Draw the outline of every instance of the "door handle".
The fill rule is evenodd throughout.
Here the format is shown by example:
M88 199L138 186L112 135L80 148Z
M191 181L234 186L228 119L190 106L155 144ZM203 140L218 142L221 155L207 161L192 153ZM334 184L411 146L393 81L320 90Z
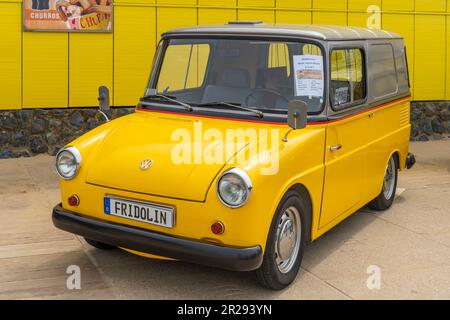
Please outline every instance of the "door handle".
M342 145L340 144L336 144L338 145L332 145L329 147L330 151L337 151L341 149L342 147Z
M370 118L373 118L375 115L375 113L371 113L367 116Z

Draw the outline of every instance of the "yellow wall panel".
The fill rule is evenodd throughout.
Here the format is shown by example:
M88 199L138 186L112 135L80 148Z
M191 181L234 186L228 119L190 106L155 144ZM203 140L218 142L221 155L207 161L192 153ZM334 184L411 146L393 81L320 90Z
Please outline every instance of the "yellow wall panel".
M446 40L446 46L447 44L446 53L446 93L445 100L450 100L450 16L446 16L447 21ZM449 4L450 6L450 1Z
M365 13L348 13L348 26L355 26L367 28L367 20L369 16L369 14Z
M382 19L382 29L398 33L399 34L404 37L405 45L407 49L407 55L412 95L414 100L414 88L413 84L414 74L414 63L415 59L414 42L414 16L410 14L383 14Z
M385 10L390 11L413 11L415 6L415 0L383 0L382 5L382 10L385 11Z
M243 7L266 7L268 8L275 7L275 0L238 0L238 6Z
M348 0L348 9L351 10L355 10L362 11L366 12L368 7L372 5L375 5L380 7L381 9L381 5L382 1L380 0Z
M348 7L349 11L359 11L357 12L348 12L348 25L351 26L368 27L368 19L373 13L367 13L368 8L371 6L377 6L381 9L381 0L348 0Z
M198 0L198 5L203 6L211 6L223 8L232 8L236 7L237 3L237 0L213 0L215 1L207 0Z
M156 9L151 7L116 6L115 10L114 55L114 104L117 106L129 106L137 103L138 99L144 92L149 76L155 50L156 34Z
M435 97L443 97L445 94L445 62L446 58L445 53L446 46L445 39L445 16L423 15L417 15L415 19L415 63L414 86L416 100L431 100Z
M416 0L415 3L415 11L420 11L441 12L445 12L446 10L446 0Z
M311 24L311 12L307 11L290 11L278 10L276 13L276 23L303 24Z
M233 9L198 9L198 25L219 24L224 24L237 19L237 10L233 8L237 5L237 0L217 0L212 3L211 4L211 0L198 0L198 5L212 5L220 7L229 8Z
M221 24L225 24L229 22L237 19L237 14L235 9L198 9L198 25Z
M114 4L114 9L115 9L120 6L127 5L134 5L138 4L143 5L156 4L156 1L158 0L113 0Z
M262 21L266 23L274 23L275 21L275 12L272 10L249 10L239 9L238 12L238 19L241 20L258 20Z
M313 0L277 0L276 2L276 6L280 8L303 8L307 9L312 8L312 4Z
M197 24L197 9L185 8L157 8L157 40L159 41L161 34L171 29L187 26L192 26Z
M335 12L313 12L312 19L312 23L314 24L335 25L347 25L347 13Z
M321 11L317 12L313 12L312 19L312 23L315 24L338 25L347 25L347 13L341 12L331 12L334 10L347 10L347 0L313 0L313 9L320 9ZM323 13L322 10L331 10Z
M22 45L21 40L21 5L16 3L0 3L0 109L17 109L21 107L21 49Z
M180 5L185 5L190 4L188 5L193 5L197 4L197 0L157 0L157 3L160 4Z
M313 8L318 9L323 9L332 11L334 9L338 9L342 10L347 9L347 0L313 0Z
M70 58L69 63L70 68L69 77L69 107L92 106L98 106L98 87L102 85L108 86L113 91L113 34L91 34L71 33L69 37Z
M68 37L67 33L57 33L27 32L23 34L23 108L60 108L68 106Z
M274 10L253 10L239 9L237 15L239 20L258 20L262 21L266 23L275 23L275 14ZM271 0L238 0L238 7L262 7L271 8L275 7L275 1Z

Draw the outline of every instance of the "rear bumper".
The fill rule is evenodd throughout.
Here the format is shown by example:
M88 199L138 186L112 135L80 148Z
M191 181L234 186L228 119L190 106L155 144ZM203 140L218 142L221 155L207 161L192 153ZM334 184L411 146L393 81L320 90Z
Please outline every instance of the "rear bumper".
M262 250L260 246L240 248L222 246L174 237L138 228L98 220L81 216L63 209L61 205L56 205L53 210L52 219L55 226L60 229L88 238L99 241L104 243L137 251L194 263L235 271L250 271L259 268L262 262L263 256Z
M407 169L411 169L414 165L416 162L414 154L410 153L409 152L406 158L406 167Z

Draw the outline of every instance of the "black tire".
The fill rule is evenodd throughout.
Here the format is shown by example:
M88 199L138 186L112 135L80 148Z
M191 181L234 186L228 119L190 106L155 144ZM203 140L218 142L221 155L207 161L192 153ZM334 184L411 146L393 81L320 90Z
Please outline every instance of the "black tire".
M98 249L105 250L110 250L115 248L115 246L114 246L97 241L92 239L86 238L84 238L87 243L94 247Z
M395 196L398 178L398 159L395 153L391 157L388 162L387 171L392 161L392 165L396 168L392 171L394 181L393 182L393 190L388 196L386 195L384 181L383 182L383 186L381 191L379 195L368 204L369 208L373 210L380 211L388 209L393 203ZM386 172L385 175L383 179L386 177Z
M288 286L295 280L302 261L305 244L309 226L307 226L307 222L306 215L309 214L311 209L308 201L301 195L294 191L288 191L281 201L279 205L272 221L268 237L262 265L256 272L257 277L260 284L265 287L272 290L280 290ZM283 213L292 206L296 208L300 216L301 230L300 242L298 252L295 261L289 271L285 273L282 273L279 268L276 261L276 244L277 230L280 224Z

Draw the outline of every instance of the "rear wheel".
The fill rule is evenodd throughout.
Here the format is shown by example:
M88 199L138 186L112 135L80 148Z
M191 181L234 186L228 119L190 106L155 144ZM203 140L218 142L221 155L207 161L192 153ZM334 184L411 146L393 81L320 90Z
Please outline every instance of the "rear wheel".
M98 249L105 250L110 250L116 247L114 247L114 246L97 241L92 239L86 238L84 238L87 243L94 247Z
M396 155L392 155L388 162L383 180L383 185L381 193L373 200L369 203L369 207L374 210L385 210L389 208L392 204L394 200L396 191L398 176L398 163Z
M289 191L285 196L274 217L269 234L265 251L262 265L257 271L257 276L260 283L265 287L274 290L279 290L285 288L295 280L302 260L305 242L306 229L305 216L308 209L301 197L294 191Z

